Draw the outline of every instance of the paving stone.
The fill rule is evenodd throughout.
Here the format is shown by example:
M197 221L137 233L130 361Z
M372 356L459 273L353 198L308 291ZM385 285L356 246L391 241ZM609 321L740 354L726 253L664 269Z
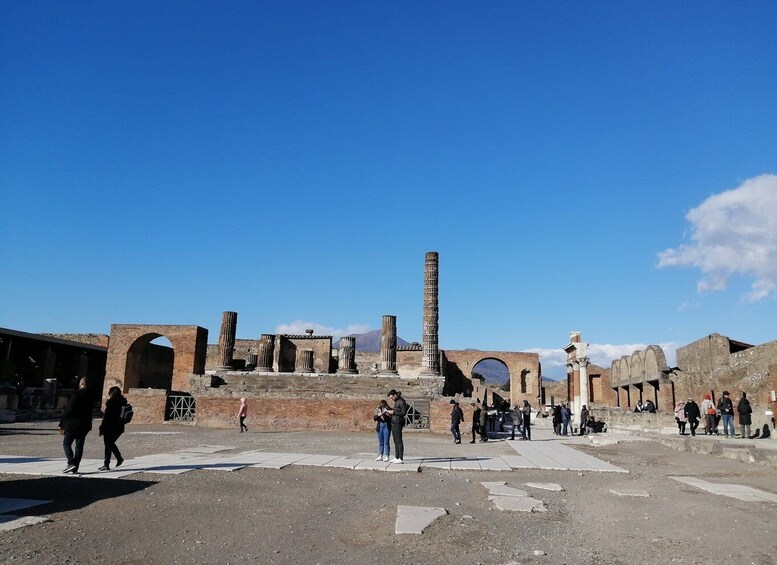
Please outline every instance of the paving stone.
M193 453L210 454L219 452L224 451L228 451L236 448L233 446L211 445L199 445L201 446L196 446L178 450L179 453Z
M10 531L24 527L41 523L51 521L50 517L42 516L32 516L18 517L10 515L0 516L0 531Z
M395 524L395 534L420 534L437 519L447 514L447 510L443 508L407 506L397 506L397 516Z
M623 489L610 489L610 492L618 496L635 497L648 497L650 496L648 492L643 490Z
M489 495L494 496L528 497L529 493L525 491L501 484L487 483L480 483L488 489Z
M512 470L511 466L504 461L501 457L490 457L486 458L477 458L480 465L481 470L488 471L510 471Z
M547 511L542 501L529 497L499 496L490 496L489 498L499 510L506 511L533 512L542 512Z
M770 502L777 503L777 494L753 488L745 485L714 483L706 481L697 477L676 476L671 478L675 480L698 488L714 494L726 496L748 502Z
M564 488L557 484L553 483L525 483L525 486L532 488L535 488L550 491L560 492L564 491Z

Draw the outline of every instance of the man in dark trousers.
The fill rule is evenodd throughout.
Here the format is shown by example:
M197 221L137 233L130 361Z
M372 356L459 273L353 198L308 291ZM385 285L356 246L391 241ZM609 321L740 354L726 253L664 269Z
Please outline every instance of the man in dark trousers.
M475 409L472 416L472 441L469 443L473 444L476 443L476 437L479 432L479 425L480 417L482 409L481 404L479 398L475 405Z
M67 461L67 466L62 473L77 473L82 458L85 439L92 427L92 399L88 388L88 380L84 377L79 380L77 389L70 398L59 424L60 433L63 437L63 446ZM75 451L71 448L75 441Z
M459 404L456 400L451 400L450 403L452 405L451 414L451 432L453 436L453 440L454 444L461 444L460 423L464 421L464 416Z
M690 424L691 436L696 436L695 431L698 426L701 413L698 405L692 398L688 398L685 405L684 410L685 415L688 422Z
M395 449L395 457L391 463L403 464L404 449L402 433L406 412L407 414L407 404L400 392L393 389L387 394L394 402L393 407L388 412L392 418L391 423L392 435L394 439Z

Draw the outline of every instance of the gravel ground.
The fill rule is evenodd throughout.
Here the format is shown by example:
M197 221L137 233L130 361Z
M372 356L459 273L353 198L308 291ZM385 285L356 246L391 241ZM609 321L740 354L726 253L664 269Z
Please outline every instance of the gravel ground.
M48 515L53 521L0 534L0 563L109 563L134 564L199 563L376 563L380 562L524 564L732 563L777 563L777 504L744 502L695 489L667 478L672 475L695 475L714 482L738 483L777 493L777 469L672 450L648 440L601 447L581 446L582 450L631 471L627 474L539 470L492 472L425 470L420 473L392 473L294 466L279 470L247 468L235 472L195 471L178 475L139 474L117 480L0 475L0 497L51 499L53 503L24 510L25 515ZM204 444L235 446L235 452L251 449L343 455L370 454L376 449L373 434L250 433L179 426L132 426L119 443L126 457L166 452ZM61 443L54 423L0 425L0 455L61 456ZM453 446L447 437L409 432L406 436L407 456L497 455L515 453L506 442ZM494 508L480 482L504 481L546 502L548 513L504 513ZM396 505L445 507L449 514L433 523L422 535L394 535ZM524 482L555 482L566 488L565 493L526 489ZM95 432L88 437L85 457L101 458L102 444ZM650 498L617 497L609 489L647 489ZM158 435L138 432L173 432L181 433Z

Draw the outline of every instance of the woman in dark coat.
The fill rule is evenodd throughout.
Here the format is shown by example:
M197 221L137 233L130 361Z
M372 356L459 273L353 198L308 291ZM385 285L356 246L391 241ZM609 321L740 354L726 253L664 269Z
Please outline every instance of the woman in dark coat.
M103 437L105 447L104 454L104 465L98 469L101 471L106 471L110 470L110 462L112 453L116 458L116 467L121 466L124 460L116 444L117 439L125 432L125 425L121 418L121 407L127 404L126 398L122 396L120 387L113 386L109 390L109 397L106 402L103 420L99 428L99 435Z
M752 409L749 402L746 397L746 393L742 392L741 398L737 406L737 410L739 417L740 429L740 433L743 439L749 438L750 434L751 418Z

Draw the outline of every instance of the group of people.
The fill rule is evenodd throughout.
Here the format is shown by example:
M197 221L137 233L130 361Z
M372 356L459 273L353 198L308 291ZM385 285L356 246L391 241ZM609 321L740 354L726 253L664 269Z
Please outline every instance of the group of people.
M566 403L562 402L561 404L552 407L552 420L555 435L566 436L574 433L572 427L572 420L573 414L570 408ZM592 433L599 433L605 431L606 426L603 421L597 421L586 405L583 405L580 414L580 423L578 435L583 436Z
M403 430L408 409L407 403L399 391L392 389L387 395L394 403L391 407L385 399L381 400L372 419L376 422L376 430L378 441L378 455L375 460L402 464L404 460ZM395 454L394 459L390 459L390 439L393 435Z
M63 448L68 464L62 473L69 474L78 473L83 454L86 437L92 428L93 404L92 394L88 387L88 379L84 377L78 381L77 390L72 394L59 422L60 433L63 437ZM114 386L109 389L102 421L99 427L99 434L104 440L104 461L99 471L110 471L111 456L116 458L116 467L121 466L124 460L116 443L125 430L125 424L121 417L122 406L127 404L126 398L122 395L119 387Z
M752 411L746 392L742 392L738 402L735 407L728 391L723 391L722 395L716 405L709 394L705 394L700 407L690 396L685 402L681 401L676 404L674 412L680 435L685 435L686 425L690 426L690 435L694 437L701 420L705 421L704 431L705 435L719 435L718 425L722 420L724 437L736 438L734 419L738 417L740 428L740 438L745 439L759 437L760 431L756 429L756 434L751 435ZM764 434L769 434L768 425L764 430Z
M647 400L644 406L641 400L639 400L636 405L633 411L636 413L644 412L647 413L656 413L656 406L652 400Z

